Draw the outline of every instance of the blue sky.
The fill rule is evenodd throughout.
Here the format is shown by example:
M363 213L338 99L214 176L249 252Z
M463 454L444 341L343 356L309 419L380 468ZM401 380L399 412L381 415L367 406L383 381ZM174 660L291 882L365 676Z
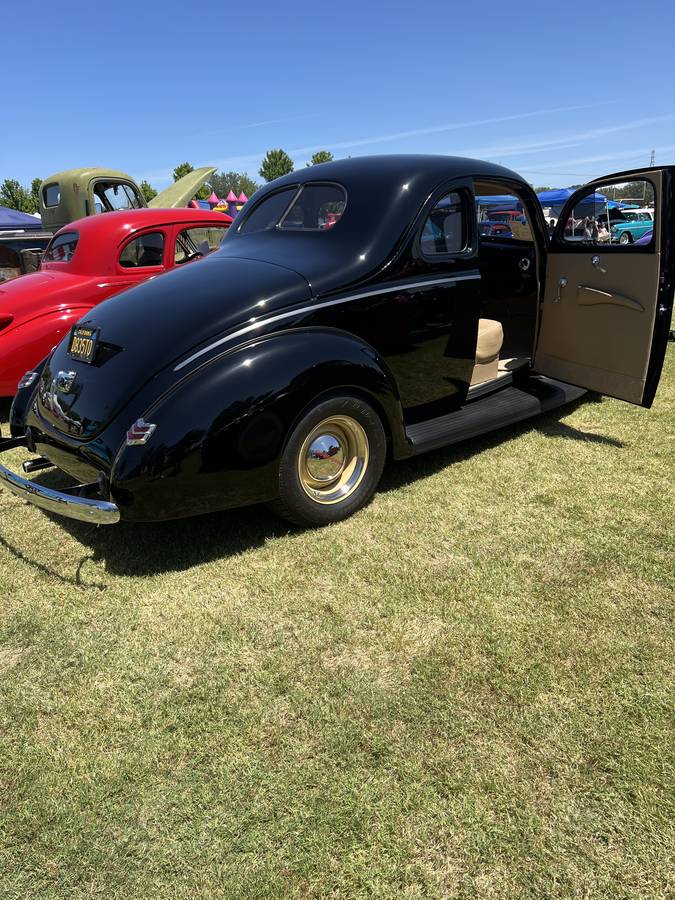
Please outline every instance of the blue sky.
M670 0L614 0L610 3L497 0L402 2L231 2L152 0L53 3L36 0L30 4L2 3L3 69L15 87L16 106L12 109L10 91L4 89L3 134L0 144L0 179L14 177L25 183L64 168L93 164L121 169L160 188L170 181L172 167L181 162L248 171L254 178L266 149L283 146L301 167L316 149L329 148L336 156L416 152L468 155L503 163L538 185L563 186L647 163L654 148L657 163L675 163L675 4Z

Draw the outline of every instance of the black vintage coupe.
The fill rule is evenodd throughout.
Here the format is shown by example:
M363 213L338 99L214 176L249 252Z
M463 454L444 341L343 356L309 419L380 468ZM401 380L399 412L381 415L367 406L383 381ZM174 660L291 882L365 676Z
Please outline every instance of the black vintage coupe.
M0 440L0 451L23 446L40 456L23 464L26 473L54 465L78 480L76 486L58 492L0 466L0 485L43 508L97 524L168 519L266 501L292 522L316 526L342 519L362 507L375 491L388 454L397 459L423 453L550 410L576 398L589 389L649 407L655 394L666 349L674 288L675 168L646 169L602 178L603 187L642 180L655 205L655 229L646 246L567 242L564 227L579 203L585 210L601 182L593 182L571 198L551 239L533 189L513 171L477 160L424 156L386 156L343 160L305 169L272 182L255 195L230 230L220 250L203 261L134 288L94 308L37 368L23 377L11 410L11 437ZM508 236L480 234L475 197L511 194L524 213Z

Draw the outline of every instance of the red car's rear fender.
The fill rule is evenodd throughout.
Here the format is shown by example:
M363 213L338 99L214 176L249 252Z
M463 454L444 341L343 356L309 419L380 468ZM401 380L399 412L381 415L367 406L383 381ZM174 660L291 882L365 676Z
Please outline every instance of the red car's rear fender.
M19 378L45 357L70 329L75 322L91 309L92 305L83 305L65 310L52 311L23 323L0 332L0 397L9 397L15 394Z

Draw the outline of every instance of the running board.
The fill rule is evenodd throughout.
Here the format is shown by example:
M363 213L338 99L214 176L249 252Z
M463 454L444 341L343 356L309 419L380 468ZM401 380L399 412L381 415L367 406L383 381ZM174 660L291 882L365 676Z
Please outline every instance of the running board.
M407 427L406 434L415 455L436 449L478 436L554 409L577 399L587 392L583 389L542 376L533 376L517 387L509 386L497 391L493 395L470 402L459 410L450 414Z

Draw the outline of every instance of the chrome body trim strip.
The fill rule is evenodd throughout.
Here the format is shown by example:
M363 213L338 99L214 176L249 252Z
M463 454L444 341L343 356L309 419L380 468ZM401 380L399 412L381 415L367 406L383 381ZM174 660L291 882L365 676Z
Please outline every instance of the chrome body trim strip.
M120 519L119 508L113 502L83 498L53 490L20 477L0 463L0 485L19 497L45 510L74 519L100 525L116 524Z
M316 303L280 313L250 324L221 338L193 354L174 367L174 373L179 371L197 359L229 341L245 335L267 325L308 312L378 295L384 293L391 293L395 291L429 287L440 284L445 284L449 285L459 281L480 280L480 272L472 273L408 283L404 283L388 286L383 286L376 289L346 296L331 300Z

